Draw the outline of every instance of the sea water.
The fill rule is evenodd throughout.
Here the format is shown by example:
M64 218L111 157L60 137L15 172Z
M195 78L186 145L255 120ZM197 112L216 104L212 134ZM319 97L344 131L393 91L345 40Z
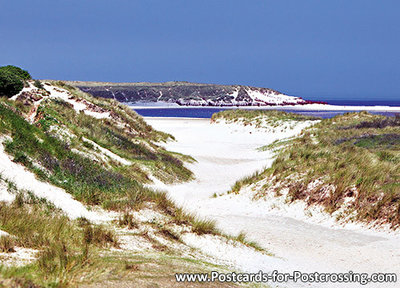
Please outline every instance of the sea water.
M206 108L202 107L180 108L171 107L169 108L149 108L141 109L133 108L138 114L144 117L168 117L191 118L211 118L212 114L225 110L233 108ZM314 116L324 118L331 118L337 115L343 114L347 112L357 112L355 111L326 111L304 110L278 109L281 111L296 113L310 116ZM370 113L382 115L387 116L393 116L397 114L394 112L386 112L370 111Z

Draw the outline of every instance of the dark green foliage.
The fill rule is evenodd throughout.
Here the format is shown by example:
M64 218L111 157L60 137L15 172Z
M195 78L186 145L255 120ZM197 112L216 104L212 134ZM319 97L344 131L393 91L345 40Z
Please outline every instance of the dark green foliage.
M0 96L12 97L14 95L20 92L23 88L23 83L21 79L17 76L8 71L0 69Z
M32 78L28 71L22 69L18 67L11 65L6 65L8 66L4 66L0 67L0 71L5 71L10 73L18 77L19 79L24 80L28 80L32 79Z
M31 79L30 75L27 71L15 66L9 65L0 67L0 96L12 97L18 93L22 90L24 85L23 81Z

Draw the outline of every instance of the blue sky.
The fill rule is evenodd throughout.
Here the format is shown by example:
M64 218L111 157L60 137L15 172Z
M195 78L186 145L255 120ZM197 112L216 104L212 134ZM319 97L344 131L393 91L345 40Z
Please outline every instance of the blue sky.
M273 88L289 94L312 99L400 99L400 93L400 2L384 0L377 1L363 0L282 0L278 1L258 0L213 0L191 1L186 0L100 1L69 0L65 1L0 1L0 65L12 64L27 68L35 78L125 82L182 80L207 83L240 84Z

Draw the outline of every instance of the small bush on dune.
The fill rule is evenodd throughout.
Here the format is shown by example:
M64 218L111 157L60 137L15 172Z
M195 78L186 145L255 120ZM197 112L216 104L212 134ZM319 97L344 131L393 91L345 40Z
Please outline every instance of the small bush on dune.
M27 71L15 66L9 65L0 67L0 96L12 97L17 94L22 90L24 86L24 82L31 79L30 75Z
M12 97L14 95L18 94L23 88L23 83L21 79L17 76L8 71L6 71L0 70L0 96Z
M16 66L10 65L6 65L8 66L4 66L0 67L0 71L5 71L10 73L22 80L28 80L32 79L32 78L28 71L22 69L22 68Z

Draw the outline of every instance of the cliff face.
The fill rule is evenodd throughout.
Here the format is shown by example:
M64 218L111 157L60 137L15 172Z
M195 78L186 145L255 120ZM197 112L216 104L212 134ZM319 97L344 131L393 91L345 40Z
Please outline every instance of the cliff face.
M91 82L67 82L77 87L83 91L91 94L96 97L113 98L121 102L129 102L133 103L142 102L156 102L158 101L172 103L176 103L180 105L201 106L267 106L300 105L314 103L298 97L289 96L277 91L267 88L261 88L238 85L227 85L201 84L185 82L145 83L113 83Z

